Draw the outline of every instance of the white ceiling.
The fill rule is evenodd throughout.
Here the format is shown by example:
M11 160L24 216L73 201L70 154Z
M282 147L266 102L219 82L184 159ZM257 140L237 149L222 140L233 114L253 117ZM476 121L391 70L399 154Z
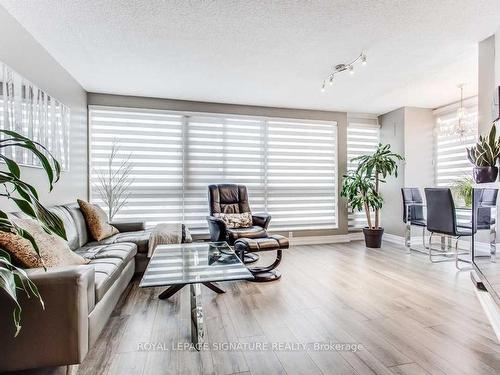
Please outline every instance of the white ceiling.
M0 0L1 4L77 79L87 91L132 95L270 106L381 113L403 106L435 107L457 100L459 93L456 84L467 81L466 96L477 93L477 43L495 32L500 25L500 0L413 0L240 1L96 0ZM356 74L338 76L334 86L325 93L320 92L321 82L333 65L353 59L364 49L368 56L368 64L356 70Z

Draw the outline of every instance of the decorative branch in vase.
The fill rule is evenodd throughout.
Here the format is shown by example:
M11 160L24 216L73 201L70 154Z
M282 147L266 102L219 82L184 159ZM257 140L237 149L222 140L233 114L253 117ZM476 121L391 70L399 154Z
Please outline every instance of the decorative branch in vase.
M130 187L134 180L130 178L134 166L130 159L133 154L130 153L120 160L119 158L120 146L118 141L114 139L105 169L94 169L98 180L94 185L98 192L101 199L107 208L109 221L112 221L113 217L127 204L130 193Z

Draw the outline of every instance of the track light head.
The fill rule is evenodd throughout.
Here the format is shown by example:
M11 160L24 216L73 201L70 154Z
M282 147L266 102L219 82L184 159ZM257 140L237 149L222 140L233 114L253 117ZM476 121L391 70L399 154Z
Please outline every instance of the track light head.
M354 73L354 66L359 63L366 66L367 58L366 53L362 52L351 62L338 64L333 67L333 71L324 79L322 83L321 90L323 93L326 89L327 82L329 86L333 86L334 75L339 74L348 71L352 76Z

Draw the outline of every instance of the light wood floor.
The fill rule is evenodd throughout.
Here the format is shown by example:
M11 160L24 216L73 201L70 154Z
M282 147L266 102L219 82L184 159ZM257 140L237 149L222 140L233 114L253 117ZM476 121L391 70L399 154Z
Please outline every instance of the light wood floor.
M313 343L317 342L360 343L364 349L354 353L349 351L188 351L172 350L140 351L148 343L158 344L167 349L189 342L189 288L185 288L169 301L156 298L162 289L138 289L138 278L131 286L113 314L97 343L80 367L79 375L96 374L352 374L500 374L500 346L474 294L469 272L457 272L452 263L430 264L425 256L417 253L408 256L402 248L385 243L380 250L365 249L361 241L349 244L322 245L294 247L288 250L280 267L283 274L281 281L260 284L248 282L220 283L228 292L220 296L203 287L203 300L209 343ZM266 260L273 254L265 254Z

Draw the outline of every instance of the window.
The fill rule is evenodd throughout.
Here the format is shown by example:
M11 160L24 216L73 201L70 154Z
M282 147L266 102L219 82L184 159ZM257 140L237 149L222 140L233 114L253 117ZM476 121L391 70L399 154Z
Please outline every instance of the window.
M70 109L54 98L22 77L8 66L0 62L0 128L17 132L45 146L49 151L59 162L63 170L69 170L69 141ZM22 165L33 166L41 166L40 161L28 150L21 148L8 148L5 155Z
M259 119L238 118L203 115L185 116L187 129L185 151L184 222L190 228L205 228L208 207L207 198L207 185L214 183L227 183L236 182L247 186L252 210L256 212L265 210L264 201L264 146L263 142L264 122Z
M435 144L435 170L436 186L441 187L451 187L454 182L464 177L471 177L472 170L470 162L468 161L465 148L473 146L477 139L477 128L478 130L477 118L478 114L477 97L471 102L470 100L465 103L468 115L466 120L471 123L473 130L472 134L466 135L462 139L456 134L450 134L450 130L458 121L456 106L450 106L440 109L434 111L436 119Z
M207 185L211 183L240 183L248 187L253 212L267 211L272 215L271 230L291 230L329 228L337 228L337 157L336 124L331 122L292 120L257 117L207 114L92 106L89 110L91 166L90 180L92 201L104 207L96 188L98 170L106 168L113 141L119 145L117 164L129 156L133 166L128 204L122 208L115 218L145 220L149 226L162 222L174 222L183 221L193 232L207 232L207 226L205 218L208 209L207 196Z
M354 170L357 168L357 164L351 162L351 159L363 155L372 153L376 151L380 138L380 127L377 119L365 118L358 118L350 117L348 122L347 135L347 170ZM366 215L364 211L353 211L349 209L348 218L348 227L350 231L364 228L367 224Z
M331 124L281 120L267 120L266 147L266 207L273 217L272 222L272 229L313 229L330 228L336 226L337 220L336 212L337 202L336 188L337 184L337 160L336 156L337 142L336 138L337 128Z
M131 181L130 194L127 205L121 209L116 219L123 218L141 220L145 220L150 224L161 222L176 222L183 216L183 116L156 111L133 110L92 107L89 112L90 123L91 170L90 174L91 192L91 200L104 207L96 188L97 178L96 170L104 170L107 166L109 153L114 141L118 143L119 148L113 169L118 168L118 164L130 155L133 166L133 172L130 177Z

